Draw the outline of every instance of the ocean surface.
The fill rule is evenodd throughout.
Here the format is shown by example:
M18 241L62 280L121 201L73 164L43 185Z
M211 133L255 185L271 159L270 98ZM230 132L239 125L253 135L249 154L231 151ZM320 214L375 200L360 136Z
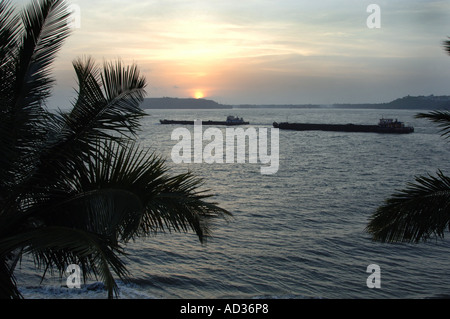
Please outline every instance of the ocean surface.
M438 168L450 175L450 144L441 137L436 126L428 121L413 118L418 111L404 110L325 109L245 109L223 110L148 110L149 116L143 120L139 141L143 147L153 149L164 157L174 173L190 170L205 180L205 187L215 194L214 200L235 215L231 221L216 220L213 225L213 236L205 245L201 245L195 235L190 233L160 234L128 244L126 262L132 275L131 282L119 284L121 298L362 298L441 298L450 296L450 240L446 239L417 244L385 244L373 242L364 230L371 215L382 202L398 189L402 189L418 175L435 174ZM171 158L171 150L178 141L171 140L172 131L178 126L158 124L160 119L181 119L224 120L227 115L238 115L251 123L246 127L271 128L273 121L370 124L377 123L380 117L397 118L415 127L415 133L406 135L390 135L363 133L279 131L279 171L272 175L261 175L261 163L202 164L175 164ZM106 293L91 283L79 289L64 288L67 279L50 274L40 283L41 272L35 269L32 262L26 258L15 272L24 298L106 298ZM370 289L366 283L368 277L367 266L376 263L381 269L381 287Z

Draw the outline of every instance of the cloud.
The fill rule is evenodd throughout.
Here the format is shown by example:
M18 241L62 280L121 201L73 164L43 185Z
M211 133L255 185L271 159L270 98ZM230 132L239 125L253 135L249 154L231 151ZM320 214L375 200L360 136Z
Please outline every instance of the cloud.
M450 1L423 1L419 0L377 1L381 8L381 29L367 29L366 22L368 15L365 8L374 1L348 0L343 1L327 0L314 2L307 0L248 0L244 1L156 0L140 1L108 0L70 0L81 7L82 28L75 31L64 46L55 68L66 77L71 69L71 61L81 55L91 55L99 61L120 58L126 63L137 62L150 82L149 91L170 95L187 94L195 88L204 87L206 92L230 101L244 100L276 99L317 101L320 96L327 100L346 93L349 99L358 100L358 93L353 90L357 86L361 92L368 92L374 87L385 92L385 96L391 96L392 89L382 83L391 83L391 87L400 87L409 82L411 95L426 88L444 91L447 74L446 65L448 59L442 49L441 43L450 33ZM360 93L359 100L369 96L375 95ZM408 76L420 76L416 81L408 80ZM325 90L334 92L325 98ZM420 78L428 80L421 86ZM71 81L65 79L59 82L66 84ZM15 1L22 4L29 1Z

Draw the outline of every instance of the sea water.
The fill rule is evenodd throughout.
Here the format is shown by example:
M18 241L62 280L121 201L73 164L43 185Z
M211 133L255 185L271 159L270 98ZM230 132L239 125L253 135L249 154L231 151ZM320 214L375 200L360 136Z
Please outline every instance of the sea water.
M119 282L120 298L436 298L450 296L450 255L449 238L417 244L385 244L372 241L364 230L372 213L396 190L402 189L418 175L435 174L438 169L450 175L450 144L439 135L438 128L427 120L413 118L420 111L404 110L302 109L261 109L206 110L149 110L138 139L142 147L153 150L165 157L174 174L189 170L205 180L205 187L215 194L214 201L234 214L231 221L216 220L213 224L213 237L203 246L193 233L162 233L127 244L126 250L129 256L124 259L131 274L130 282ZM279 131L279 170L273 175L260 175L260 165L248 163L210 164L203 163L175 164L171 159L171 151L176 142L170 139L176 125L159 125L159 119L180 119L224 120L227 115L238 115L251 123L248 127L271 128L273 122L290 122L375 124L381 117L396 118L415 127L415 133L403 135L309 131ZM15 272L24 298L105 298L106 294L103 289L87 285L79 289L64 289L65 278L50 274L40 283L41 272L35 269L30 261L25 260ZM380 288L368 288L366 268L374 263L380 267Z

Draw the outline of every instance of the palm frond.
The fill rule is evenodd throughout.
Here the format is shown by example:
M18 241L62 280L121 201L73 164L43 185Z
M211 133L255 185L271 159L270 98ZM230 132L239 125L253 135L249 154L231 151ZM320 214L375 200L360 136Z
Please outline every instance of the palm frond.
M185 232L192 230L196 233L201 242L205 242L211 234L209 225L212 219L220 217L226 219L232 216L230 212L217 206L217 203L207 201L212 197L208 190L202 188L203 184L203 180L196 177L189 172L183 174L172 176L164 180L160 180L159 191L157 195L152 201L148 203L145 213L142 227L144 230L148 228L153 229L182 231Z
M113 64L105 64L101 71L91 58L74 60L74 68L77 75L79 88L77 100L71 112L64 117L66 121L66 131L70 132L75 135L77 139L81 138L88 142L100 138L117 139L117 133L124 135L128 133L134 134L139 126L138 120L146 114L140 108L140 103L144 100L146 81L139 73L136 66L124 68L120 62Z
M74 60L74 68L76 72L79 86L77 99L72 110L68 113L61 112L53 116L52 120L48 122L47 129L52 132L46 147L41 155L39 171L44 176L48 175L48 171L61 171L66 175L73 174L74 162L88 162L89 158L97 156L99 151L97 147L99 139L121 141L129 133L134 134L139 126L137 120L145 114L139 107L145 93L145 81L137 71L131 71L117 63L117 68L107 67L102 71L91 58ZM116 85L120 88L113 91L112 85ZM103 83L104 78L108 79Z
M208 222L211 218L231 216L229 212L213 204L206 201L211 195L207 194L207 190L202 190L202 180L196 178L190 173L170 175L163 159L153 153L143 150L133 142L126 144L109 142L99 148L103 150L102 155L95 158L86 166L86 170L79 168L79 188L85 190L112 189L131 192L134 196L128 195L128 204L121 205L129 209L123 211L116 231L124 242L136 237L145 236L166 230L185 231L193 230L202 242L209 235Z
M2 61L0 102L0 131L2 138L0 144L0 149L4 155L1 160L0 175L1 180L0 185L1 190L7 192L10 185L19 184L30 175L39 156L39 149L45 141L48 132L47 125L47 119L48 113L41 107L50 93L50 89L53 82L50 76L50 66L69 31L66 24L67 16L67 11L63 1L57 0L44 0L39 2L35 1L21 13L21 27L18 27L18 17L12 14L12 9L8 7L8 2L2 3L2 13L1 20L5 27L3 35L8 42L2 44L2 51L7 52L7 57ZM17 26L15 31L10 29Z
M20 33L22 29L19 23L19 17L14 13L14 9L11 5L11 1L7 0L0 1L0 73L0 79L6 79L7 75L10 79L13 75L12 73L11 62L15 56L15 50L17 47L17 37ZM0 92L5 92L3 91L8 83L1 83ZM2 108L5 105L1 105Z
M44 199L42 207L35 203L33 207L39 207L39 211L50 217L44 217L34 211L33 216L41 216L46 224L59 224L63 221L76 226L89 225L94 228L83 228L90 231L96 230L103 234L109 234L118 240L126 242L131 239L141 236L147 236L164 230L186 231L193 230L202 242L210 235L208 223L212 218L232 216L229 212L207 201L211 196L206 190L202 189L203 182L190 173L170 175L164 161L153 153L143 150L133 142L125 144L111 141L98 144L98 156L91 158L88 163L82 163L74 170L74 174L61 179L67 185L59 185L54 191L55 197ZM70 190L62 192L61 189ZM55 218L60 219L56 223Z
M49 187L45 185L58 185L63 180L75 174L78 166L101 154L103 150L98 149L98 139L121 141L127 132L134 134L138 126L137 119L145 114L139 107L145 93L145 82L135 67L124 68L119 62L115 65L106 65L102 75L100 70L91 58L75 60L74 66L79 82L78 98L71 113L46 114L45 122L46 135L45 144L39 146L38 158L30 160L33 164L33 174L25 174L27 180L22 184L23 193L27 193L34 189ZM112 86L119 87L114 90Z
M23 297L17 287L16 277L15 279L14 273L9 264L7 256L0 256L0 299L19 299Z
M126 242L137 237L146 236L165 231L194 231L203 243L210 234L209 223L214 218L232 216L229 212L208 201L211 196L206 189L202 189L203 181L188 173L177 175L170 175L163 159L143 149L133 142L125 143L99 141L97 148L97 156L90 158L89 162L79 162L70 175L59 175L58 181L44 187L44 191L33 193L34 201L27 211L16 218L8 218L7 228L14 228L11 223L24 225L29 218L37 219L46 225L70 226L110 237L110 240Z
M50 94L50 88L54 81L50 77L50 67L63 43L69 34L70 30L67 21L69 14L64 1L60 0L44 0L32 2L22 13L22 21L25 31L23 35L19 49L19 59L16 71L17 80L15 93L16 107L22 107L41 106L43 102Z
M446 53L450 55L450 40L445 40L444 42L443 40L443 44L445 51L448 52Z
M103 67L102 80L103 87L105 91L106 100L108 101L111 119L119 123L119 128L126 128L130 133L135 134L139 124L138 120L146 114L140 108L140 104L143 100L145 93L146 82L145 78L141 76L138 67L134 64L124 68L120 60L115 63L111 63L105 62Z
M416 115L416 118L422 118L430 120L435 123L441 128L441 132L442 136L446 138L450 137L450 112L445 110L441 111L437 110L427 113L420 113Z
M449 230L450 216L450 177L445 176L441 171L438 171L437 176L422 176L416 177L416 183L410 183L406 189L392 195L373 215L366 229L372 236L374 240L385 242L418 242L422 240L426 240L432 237L444 237L445 230Z
M108 290L108 296L118 295L118 288L114 278L113 272L120 278L126 280L128 275L125 265L118 256L118 254L124 255L123 249L115 243L111 243L107 237L70 227L52 226L48 226L44 228L38 228L28 231L22 232L0 240L0 251L10 251L20 247L24 247L24 253L32 253L35 257L37 266L46 270L54 268L62 274L69 264L74 264L81 265L84 274L91 274L95 276L99 276L104 283Z
M17 47L17 37L21 30L21 26L19 23L19 17L15 13L10 1L1 1L0 4L0 93L0 137L0 152L3 156L0 156L0 194L4 194L15 174L12 167L17 157L18 152L15 147L15 138L11 135L12 118L11 113L13 101L13 88L15 81L15 68L16 58L15 51Z

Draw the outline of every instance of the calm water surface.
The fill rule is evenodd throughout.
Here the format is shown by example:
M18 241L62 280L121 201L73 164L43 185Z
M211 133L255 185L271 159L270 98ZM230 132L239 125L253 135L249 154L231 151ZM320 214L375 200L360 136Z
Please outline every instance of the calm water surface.
M144 147L154 149L165 157L174 172L183 172L189 169L205 179L205 187L216 193L215 201L235 215L230 222L219 220L214 223L213 236L205 245L201 245L193 234L162 234L129 244L127 264L133 276L131 283L120 283L122 298L424 298L450 296L450 243L447 239L417 245L373 243L364 231L371 214L388 196L414 179L414 175L434 174L438 168L450 175L450 145L439 136L437 128L426 120L413 119L417 111L401 110L271 109L237 109L233 110L149 110L149 116L144 120L139 140ZM272 121L373 124L382 116L396 118L415 126L415 133L406 135L391 135L310 131L306 132L280 131L279 142L280 167L276 175L260 175L261 164L189 164L175 165L171 159L171 149L177 142L171 140L171 133L177 126L159 124L159 119L203 119L224 120L227 115L237 115L251 122L249 127L272 128ZM17 273L25 298L104 298L104 292L84 289L70 291L59 287L62 280L49 278L39 285L38 273L25 262ZM367 267L370 263L381 266L381 289L370 289L366 287Z

